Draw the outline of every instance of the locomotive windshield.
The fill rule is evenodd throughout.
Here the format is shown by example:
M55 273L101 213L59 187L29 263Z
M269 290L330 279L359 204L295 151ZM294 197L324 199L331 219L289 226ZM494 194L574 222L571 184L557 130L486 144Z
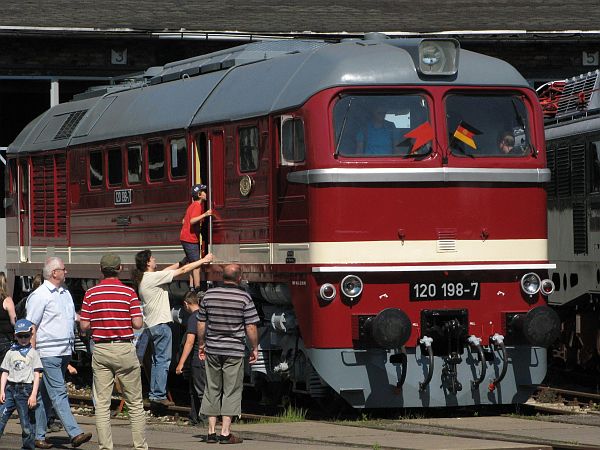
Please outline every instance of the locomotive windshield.
M451 153L457 156L482 157L521 157L529 155L532 149L530 142L529 123L526 106L521 96L508 94L491 95L461 94L447 96L446 103L447 122L449 137L449 146Z
M335 133L335 152L340 155L347 156L384 157L389 156L421 156L430 153L433 135L433 131L430 124L428 103L423 95L349 95L341 97L334 107L333 118Z

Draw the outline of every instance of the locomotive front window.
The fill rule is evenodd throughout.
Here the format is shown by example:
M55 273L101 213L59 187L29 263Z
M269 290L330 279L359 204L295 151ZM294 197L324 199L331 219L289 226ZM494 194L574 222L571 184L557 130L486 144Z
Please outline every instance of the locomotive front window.
M471 94L449 95L446 100L446 107L449 147L452 154L461 157L523 157L532 153L527 109L521 96L510 94L487 95Z
M101 151L92 151L89 155L89 173L90 187L102 187L104 178L103 163L103 156Z
M150 181L155 181L163 179L165 170L164 169L165 164L164 145L162 141L148 142L148 173Z
M170 161L171 165L170 169L172 178L179 178L187 176L187 149L186 142L185 138L178 138L170 140Z
M423 156L430 152L433 139L433 129L431 125L427 99L423 95L407 94L405 95L345 95L338 100L333 109L333 118L335 133L335 153L343 156L356 157L374 157L397 156L404 157Z

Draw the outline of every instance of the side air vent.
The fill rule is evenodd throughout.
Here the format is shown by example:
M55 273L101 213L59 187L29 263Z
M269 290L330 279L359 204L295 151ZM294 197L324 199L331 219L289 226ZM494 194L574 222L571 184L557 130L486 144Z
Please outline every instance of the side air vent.
M437 244L437 252L439 253L456 252L456 229L438 229L437 232L438 237Z
M546 186L547 194L549 199L554 199L556 196L556 181L557 177L555 160L556 148L553 146L548 146L546 153L547 155L547 162L548 168L551 172L551 176L550 180Z
M587 254L587 218L585 204L577 202L573 204L573 236L574 254Z
M569 150L567 146L561 146L556 151L555 159L556 163L556 180L558 197L564 199L570 197L571 193L570 169Z
M70 113L65 121L59 130L54 137L54 140L66 139L70 137L77 126L81 120L86 114L87 110L81 110Z
M572 194L574 196L585 196L586 186L585 154L585 148L584 144L579 144L571 146L571 172Z

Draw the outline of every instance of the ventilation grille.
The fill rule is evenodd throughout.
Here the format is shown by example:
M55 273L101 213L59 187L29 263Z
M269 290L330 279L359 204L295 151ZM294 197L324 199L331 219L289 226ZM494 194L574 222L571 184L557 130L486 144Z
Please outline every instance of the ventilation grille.
M564 88L559 98L556 116L571 114L578 111L594 109L598 107L598 80L599 70L574 77L566 80Z
M585 154L585 144L579 144L571 146L571 171L572 193L573 197L578 195L585 196L586 186Z
M559 147L556 152L555 158L556 164L556 175L557 193L559 198L566 198L570 197L571 193L570 170L569 151L568 147Z
M33 172L33 206L32 235L38 237L53 238L66 236L67 228L67 194L66 171L66 159L64 155L52 155L32 158Z
M577 202L573 204L573 234L574 254L587 254L587 218L585 204Z
M556 180L557 176L556 172L555 155L555 147L549 145L546 152L547 158L547 164L549 171L550 169L551 175L550 180L546 186L547 194L549 198L556 198Z
M437 252L440 253L456 252L456 229L438 229L437 232L438 237L437 246Z
M63 124L55 136L53 140L59 140L69 138L81 120L86 114L87 110L81 110L70 113L68 117Z

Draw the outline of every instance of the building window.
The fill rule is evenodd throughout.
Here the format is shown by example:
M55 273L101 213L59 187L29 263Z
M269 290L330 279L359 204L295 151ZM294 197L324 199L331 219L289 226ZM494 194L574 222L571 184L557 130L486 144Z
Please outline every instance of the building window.
M171 178L184 178L187 174L187 149L186 142L185 138L177 138L170 141L170 151L171 173Z
M252 172L258 170L259 148L259 135L257 127L251 127L247 128L239 128L239 163L240 172Z
M164 178L164 170L165 160L164 149L164 145L162 141L148 142L148 173L150 181L156 181L160 180Z
M123 175L121 149L119 148L112 148L107 151L108 163L108 179L109 185L122 185Z
M127 157L127 180L129 184L136 184L141 182L142 176L142 150L141 145L137 144L128 146Z
M101 151L92 151L89 155L89 177L90 187L94 188L99 187L103 185L104 178L103 163L103 155Z

